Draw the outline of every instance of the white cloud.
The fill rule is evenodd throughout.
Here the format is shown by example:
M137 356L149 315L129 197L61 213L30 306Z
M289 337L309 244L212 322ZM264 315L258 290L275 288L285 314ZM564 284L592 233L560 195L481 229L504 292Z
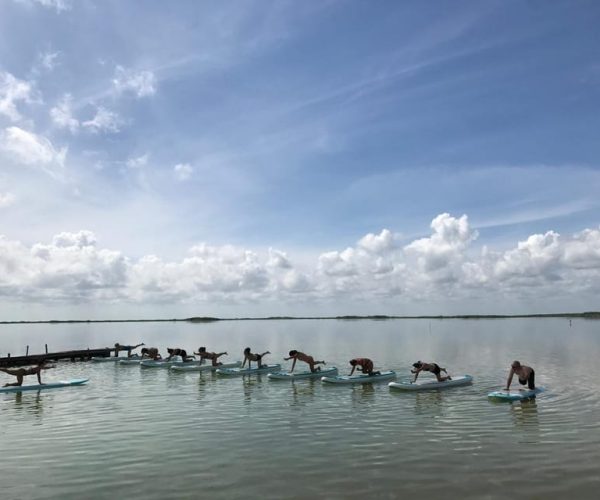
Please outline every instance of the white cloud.
M140 168L146 165L148 161L149 155L145 154L138 157L133 157L128 159L126 162L127 167L128 167L132 169Z
M184 181L189 179L193 173L193 169L190 164L185 163L183 164L179 164L175 165L173 170L176 178L179 181Z
M18 162L26 165L37 166L53 176L58 176L59 172L63 168L67 152L67 147L56 149L50 141L46 138L14 126L5 129L0 136L0 150L4 150Z
M380 253L391 250L393 246L393 237L391 232L387 229L383 229L379 235L377 235L370 233L366 235L358 241L358 246L370 252L376 253Z
M55 9L58 13L72 9L72 0L16 0L17 3L27 4L30 5L37 4L47 8L51 8Z
M61 101L54 107L50 111L50 115L53 122L60 128L68 128L72 133L76 133L80 125L79 120L73 117L72 110L72 98L70 94L65 94Z
M154 95L156 91L157 80L153 72L145 70L139 71L128 69L121 66L116 66L115 75L113 79L113 85L118 92L124 92L131 91L139 98Z
M117 114L103 107L98 107L95 116L90 120L82 122L81 126L95 133L104 132L115 133L119 132L121 121Z
M4 208L9 206L13 204L16 200L16 196L9 192L5 192L7 193L0 193L0 208Z
M264 253L230 245L213 246L203 243L190 248L187 257L177 261L167 261L154 254L131 260L118 251L100 248L93 233L86 231L59 233L48 243L39 243L28 247L0 236L0 293L9 293L24 301L64 301L93 300L97 303L124 302L136 303L145 302L171 304L200 303L221 303L234 304L263 302L278 305L284 302L314 304L326 299L347 303L383 304L382 300L426 301L487 298L490 304L507 295L514 299L535 296L555 296L561 289L595 297L600 279L600 229L587 229L568 238L552 231L531 236L507 251L497 252L484 247L481 252L469 253L467 245L475 237L466 219L442 214L432 222L433 236L410 243L405 250L390 245L376 246L377 253L363 247L365 243L374 241L373 235L360 239L355 247L323 253L315 263L298 266L283 251L271 249ZM416 251L424 251L427 258L438 253L431 248L437 245L443 248L452 246L454 254L443 264L453 272L444 275L438 266L412 266Z
M33 87L30 82L18 79L8 72L0 72L0 113L6 116L13 121L17 121L21 119L21 115L17 109L17 102L20 101L26 103L32 102L32 97Z

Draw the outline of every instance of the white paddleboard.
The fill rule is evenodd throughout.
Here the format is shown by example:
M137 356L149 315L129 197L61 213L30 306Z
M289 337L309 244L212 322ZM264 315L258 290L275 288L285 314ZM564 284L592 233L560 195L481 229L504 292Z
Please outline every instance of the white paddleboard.
M392 371L382 371L377 375L371 375L363 374L348 376L331 376L333 377L323 376L320 380L325 383L345 384L368 383L384 381L394 379L396 378L396 372Z
M264 363L260 369L256 367L250 368L220 368L216 370L216 373L220 375L233 376L238 376L255 374L268 373L277 371L281 370L281 364L275 364L269 365Z
M545 390L543 387L536 387L536 389L530 390L532 389L506 390L502 390L490 392L488 395L488 398L500 401L500 400L507 401L518 401L532 398Z
M181 361L152 360L151 360L142 360L139 365L144 368L169 368L175 366L188 366L199 365L201 361L189 361L185 362Z
M11 393L25 391L30 391L51 389L85 384L89 379L71 379L73 380L68 380L52 382L42 384L26 385L18 386L0 387L0 393Z
M119 365L138 365L145 359L143 358L124 358L119 361Z
M235 361L237 362L225 363L215 366L211 364L203 365L196 364L186 363L186 365L175 365L170 367L171 370L181 372L194 372L211 371L215 371L222 368L232 368L241 366L241 361Z
M443 389L453 387L469 385L472 383L473 377L469 375L462 376L458 376L443 382L438 382L437 379L431 380L427 379L423 380L417 380L417 382L413 382L409 380L397 382L391 382L387 385L392 389L407 391L419 391Z
M318 370L319 371L311 372L310 370L306 371L293 373L281 371L269 373L268 378L272 380L293 380L302 379L319 378L323 376L334 376L338 374L338 369L334 367L331 368Z

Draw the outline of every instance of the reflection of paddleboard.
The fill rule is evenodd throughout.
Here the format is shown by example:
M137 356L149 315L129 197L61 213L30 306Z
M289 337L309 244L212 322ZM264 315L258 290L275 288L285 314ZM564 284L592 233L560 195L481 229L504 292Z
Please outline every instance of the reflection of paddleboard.
M254 374L268 373L281 370L281 364L275 364L271 365L263 364L261 368L217 368L216 373L220 375L235 376Z
M126 358L122 359L119 361L119 365L139 365L143 358L139 357L141 358Z
M418 391L442 389L453 387L468 385L472 383L473 377L469 375L460 376L454 377L450 380L439 382L436 380L419 380L416 382L407 381L395 382L390 382L388 385L390 389L394 389L406 391Z
M523 400L535 397L538 394L544 391L544 388L538 387L532 390L531 389L509 390L511 391L504 390L494 391L488 394L488 398L498 400L512 401L516 401Z
M4 387L0 387L0 393L4 393L39 390L42 390L65 387L85 384L89 379L73 379L71 380L59 381L42 384L15 386Z
M91 360L95 362L119 362L125 360L132 360L136 359L141 360L142 358L134 355L134 356L129 357L121 356L123 357L116 356L108 357L92 357Z
M329 376L334 376L338 374L338 369L334 367L331 368L318 370L314 372L308 371L294 373L284 372L276 372L268 374L268 378L272 380L291 380L304 379L317 378L328 375Z
M396 373L393 371L382 371L377 375L371 375L363 374L348 376L335 376L329 377L325 376L321 378L322 382L330 383L343 384L369 383L383 381L392 379L396 378Z
M241 361L235 361L237 362L225 363L216 366L212 366L212 364L202 365L186 363L186 365L175 365L170 367L172 371L185 372L194 372L211 371L215 371L222 368L232 368L237 367L241 365Z

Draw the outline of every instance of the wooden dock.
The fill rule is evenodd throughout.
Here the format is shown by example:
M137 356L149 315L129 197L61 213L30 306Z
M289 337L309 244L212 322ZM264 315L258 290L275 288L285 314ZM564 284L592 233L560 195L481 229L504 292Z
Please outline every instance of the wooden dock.
M108 357L116 350L113 348L107 348L89 349L82 350L74 350L40 354L36 354L21 356L9 356L0 358L0 367L9 367L29 365L34 365L44 360L49 361L69 360L72 361L87 361L94 357Z

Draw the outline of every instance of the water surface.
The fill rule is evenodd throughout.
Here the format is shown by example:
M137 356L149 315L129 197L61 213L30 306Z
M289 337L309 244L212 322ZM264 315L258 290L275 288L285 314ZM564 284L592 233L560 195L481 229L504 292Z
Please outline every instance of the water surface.
M453 374L473 374L473 386L425 393L391 393L386 383L360 386L327 386L316 380L274 382L264 376L225 378L209 373L179 373L108 364L62 362L45 374L45 380L90 377L89 386L18 394L0 394L0 448L4 457L0 485L2 499L206 498L333 499L374 498L393 499L416 493L434 498L595 498L600 484L600 405L598 395L600 387L600 321L559 319L509 319L504 320L270 321L223 322L206 324L166 323L4 325L0 334L0 353L43 352L45 342L51 350L109 346L115 342L186 348L190 352L202 344L210 350L230 352L226 360L237 360L245 346L274 353L265 360L279 363L291 348L310 353L347 373L349 358L369 356L379 368L397 370L401 379L409 376L410 364L418 360L438 362ZM536 382L548 389L537 399L520 403L490 403L485 394L503 385L514 358L536 368ZM10 379L0 374L0 384Z

